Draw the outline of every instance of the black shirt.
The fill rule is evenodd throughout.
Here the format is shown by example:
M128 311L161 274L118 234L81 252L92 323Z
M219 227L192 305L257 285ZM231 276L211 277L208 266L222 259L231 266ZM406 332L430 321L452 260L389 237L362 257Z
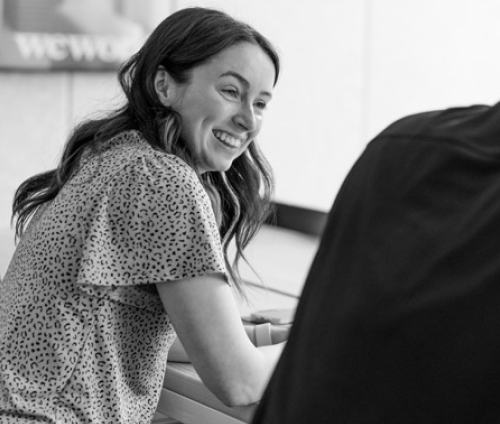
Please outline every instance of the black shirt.
M419 424L468 423L472 424L500 422L500 105L492 107L478 106L423 113L400 119L371 141L348 175L335 201L316 257L309 273L286 348L255 415L254 424L305 423L332 423L337 424L378 423Z

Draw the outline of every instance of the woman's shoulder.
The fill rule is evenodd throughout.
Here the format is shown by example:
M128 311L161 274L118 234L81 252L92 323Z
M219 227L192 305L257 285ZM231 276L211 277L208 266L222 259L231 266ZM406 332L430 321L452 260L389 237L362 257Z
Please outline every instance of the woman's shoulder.
M136 159L143 159L152 165L164 166L166 165L173 168L183 170L190 173L195 172L189 165L176 155L168 153L151 145L138 130L129 130L119 134L104 143L102 148L103 152L103 157L111 159L117 162L128 164Z
M81 170L73 182L80 183L91 180L93 183L109 181L122 174L140 176L147 178L157 178L161 180L167 178L172 181L184 181L195 185L199 180L194 170L187 163L177 156L166 152L150 144L138 130L130 130L121 133L108 140L101 143L83 158Z

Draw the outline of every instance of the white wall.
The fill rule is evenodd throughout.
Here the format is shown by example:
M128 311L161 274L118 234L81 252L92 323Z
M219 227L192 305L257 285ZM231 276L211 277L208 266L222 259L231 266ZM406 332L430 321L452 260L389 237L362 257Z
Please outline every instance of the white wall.
M369 38L367 42L368 85L366 100L367 137L372 136L389 122L409 113L430 109L481 103L491 104L500 100L500 57L498 53L500 42L500 0L371 0Z
M219 7L248 22L264 33L278 46L282 56L283 70L261 135L261 143L275 169L277 181L276 200L327 211L344 177L369 139L392 121L408 113L463 104L495 102L500 96L500 59L497 51L500 44L500 1L495 0L178 0L147 0L154 13L141 18L152 26L170 11L193 5ZM0 157L0 229L9 225L11 201L16 187L26 177L54 166L66 136L73 123L93 110L105 109L119 96L114 75L105 73L0 73L0 122L2 153ZM135 0L127 2L132 14Z

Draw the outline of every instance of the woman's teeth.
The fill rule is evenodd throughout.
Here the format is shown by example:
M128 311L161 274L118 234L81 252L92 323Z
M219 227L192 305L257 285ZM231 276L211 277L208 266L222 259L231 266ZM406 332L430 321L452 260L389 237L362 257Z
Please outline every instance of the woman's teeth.
M239 146L241 142L241 140L237 138L233 137L226 133L219 131L214 131L214 133L215 137L225 144L231 147L235 148Z

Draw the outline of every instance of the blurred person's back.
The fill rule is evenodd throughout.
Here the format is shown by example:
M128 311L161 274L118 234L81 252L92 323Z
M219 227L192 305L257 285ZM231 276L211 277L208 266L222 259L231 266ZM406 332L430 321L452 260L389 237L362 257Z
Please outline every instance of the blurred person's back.
M329 220L303 292L288 343L255 416L254 424L305 423L392 423L419 424L466 423L471 424L500 422L500 247L500 104L493 107L478 106L423 113L405 118L393 124L370 143L347 177L330 213Z

